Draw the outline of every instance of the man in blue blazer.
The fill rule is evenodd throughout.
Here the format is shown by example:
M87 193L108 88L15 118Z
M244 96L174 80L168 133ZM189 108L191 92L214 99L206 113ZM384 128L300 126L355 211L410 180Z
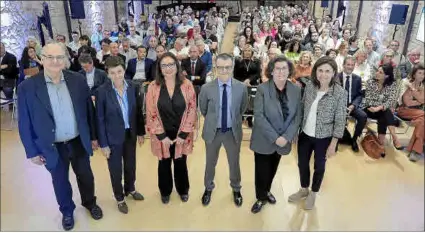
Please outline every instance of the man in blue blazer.
M135 80L139 80L142 82L150 82L154 80L155 78L154 61L148 58L146 58L147 54L147 50L145 46L140 46L138 47L137 48L137 58L130 59L128 63L128 66L125 72L125 77L126 79ZM143 73L140 72L143 71Z
M104 83L109 80L105 71L98 69L94 67L93 58L88 54L82 54L78 59L83 69L79 71L86 79L88 85L91 91L91 95L95 97L95 92L97 88L101 86Z
M136 138L141 147L144 141L145 127L142 106L142 102L136 85L130 82L124 80L125 63L118 57L109 57L104 63L111 81L106 83L99 88L96 94L96 119L100 146L104 155L107 159L113 191L116 199L119 211L125 214L128 214L128 206L123 198L131 194L134 200L144 200L144 196L135 190L136 170ZM124 190L122 183L122 175L124 169Z
M351 116L356 119L356 124L354 133L351 142L351 144L353 151L358 152L359 150L357 142L358 137L361 135L367 121L367 116L365 112L360 108L362 101L363 96L362 89L362 82L361 77L353 73L355 65L355 58L352 56L348 56L344 59L343 66L343 72L339 73L338 76L340 82L343 87L347 92L348 96L347 103L347 115Z
M102 210L96 203L94 179L90 164L90 157L93 153L92 148L97 148L94 111L89 88L85 78L79 73L65 70L66 58L64 47L58 43L52 43L45 46L42 51L42 60L44 67L44 71L22 82L19 87L18 96L19 129L20 137L26 152L27 158L37 165L44 165L51 174L54 189L60 212L63 214L62 225L65 230L73 229L74 223L73 213L76 206L72 199L72 189L69 180L69 164L71 164L76 176L83 206L89 210L93 218L97 220L103 217Z

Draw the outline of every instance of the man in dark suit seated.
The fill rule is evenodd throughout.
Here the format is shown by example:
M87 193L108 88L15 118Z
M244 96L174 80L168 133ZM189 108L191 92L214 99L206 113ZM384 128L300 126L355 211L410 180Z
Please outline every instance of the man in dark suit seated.
M96 118L99 140L99 144L107 161L114 194L117 201L118 210L124 214L128 214L128 207L123 197L130 195L136 200L144 200L144 196L135 190L136 170L136 139L140 147L144 142L145 127L142 109L142 103L138 95L137 89L133 83L125 81L124 77L125 63L117 57L110 57L104 63L111 81L99 87L96 93ZM123 170L124 172L124 189L122 184Z
M118 56L122 59L125 64L126 62L126 57L123 55L119 53L119 46L117 42L112 42L109 44L110 50L110 54L107 54L103 55L102 60L103 64L105 62L108 57L113 56Z
M0 91L3 91L6 98L8 99L12 99L13 97L13 90L15 86L18 76L17 61L16 57L12 54L6 51L4 43L0 42Z
M351 116L356 119L356 124L354 133L352 138L348 140L352 147L353 151L358 152L359 148L357 142L358 137L361 135L367 121L367 116L365 112L359 107L362 102L362 82L361 77L353 73L354 68L356 59L352 56L346 56L343 63L343 72L339 73L338 77L341 84L348 94L347 103L347 115ZM346 127L344 135L350 135Z
M70 162L76 177L82 204L90 213L93 219L97 220L103 217L102 210L96 203L93 173L90 164L90 156L98 146L96 137L94 108L89 88L85 78L79 73L66 70L66 52L61 44L56 42L46 45L42 51L42 60L45 70L30 78L23 81L19 86L18 94L19 134L28 158L36 165L44 165L51 174L53 186L60 211L63 215L62 225L65 230L71 230L74 226L74 220L73 213L76 207L72 199L72 188L69 179L69 168Z
M79 72L85 76L86 78L87 83L91 91L91 94L93 101L95 96L95 92L99 86L108 81L110 81L109 80L106 73L102 70L95 68L93 62L93 58L88 54L83 54L78 58L80 65L81 63L82 68Z
M131 80L135 83L139 85L143 83L144 82L150 82L154 80L155 71L154 68L154 61L148 58L146 58L147 54L147 48L143 46L138 46L137 49L137 58L131 59L129 60L127 70L126 68L125 74L125 78Z
M192 45L189 50L189 57L183 60L181 64L183 73L186 74L187 78L192 81L192 83L195 89L196 94L198 95L203 84L205 84L206 80L207 67L206 66L202 61L199 56L199 50L197 46L196 45Z

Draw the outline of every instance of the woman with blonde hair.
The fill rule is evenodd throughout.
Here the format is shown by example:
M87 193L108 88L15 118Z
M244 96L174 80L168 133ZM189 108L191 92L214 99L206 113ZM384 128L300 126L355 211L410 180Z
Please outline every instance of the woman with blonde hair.
M313 63L312 59L312 55L310 51L302 51L300 54L300 58L299 62L295 65L295 72L292 78L292 81L295 82L299 79L305 77L310 77L313 65L311 64Z
M348 54L349 48L348 42L344 41L343 41L339 47L338 50L338 54L336 58L335 59L336 62L338 67L338 72L342 72L343 70L343 62L345 58Z
M359 49L353 56L354 56L356 60L355 67L353 71L353 73L360 76L362 80L362 85L363 89L365 88L366 84L370 77L370 70L371 68L367 62L367 51L363 49Z

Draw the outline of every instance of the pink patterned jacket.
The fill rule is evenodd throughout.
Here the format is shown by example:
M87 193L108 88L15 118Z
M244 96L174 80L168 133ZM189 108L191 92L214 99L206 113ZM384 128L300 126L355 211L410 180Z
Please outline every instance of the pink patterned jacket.
M149 85L146 97L146 121L147 131L150 135L151 143L151 150L153 155L157 156L159 160L170 157L170 149L165 147L156 135L161 134L165 132L159 113L157 106L161 88L155 81ZM196 94L193 85L189 80L185 79L180 87L186 103L186 108L183 114L178 134L182 131L189 133L188 137L185 140L184 144L180 145L176 145L175 152L175 158L180 158L183 154L188 155L193 152L193 140L194 136L193 132L195 129L197 119L196 106Z

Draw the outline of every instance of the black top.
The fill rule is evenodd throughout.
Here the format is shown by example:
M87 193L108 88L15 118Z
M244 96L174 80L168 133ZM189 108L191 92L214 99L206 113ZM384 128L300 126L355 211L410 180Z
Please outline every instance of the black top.
M250 84L255 86L258 85L259 79L260 81L261 69L261 65L260 60L256 59L252 60L250 59L237 59L235 62L234 73L233 71L234 77L236 80L243 82L247 79L249 79L250 80Z
M276 85L275 86L277 94L277 97L281 106L283 118L283 122L284 120L285 122L288 115L288 105L287 107L288 98L286 92L286 86L282 91L278 89Z
M176 85L172 98L170 98L169 94L165 85L161 86L160 94L157 105L164 129L165 133L157 135L158 139L162 140L167 137L173 140L177 137L177 133L180 127L181 122L186 106L185 100L181 91L180 87ZM185 139L188 135L188 133L182 132L179 135L180 138Z

